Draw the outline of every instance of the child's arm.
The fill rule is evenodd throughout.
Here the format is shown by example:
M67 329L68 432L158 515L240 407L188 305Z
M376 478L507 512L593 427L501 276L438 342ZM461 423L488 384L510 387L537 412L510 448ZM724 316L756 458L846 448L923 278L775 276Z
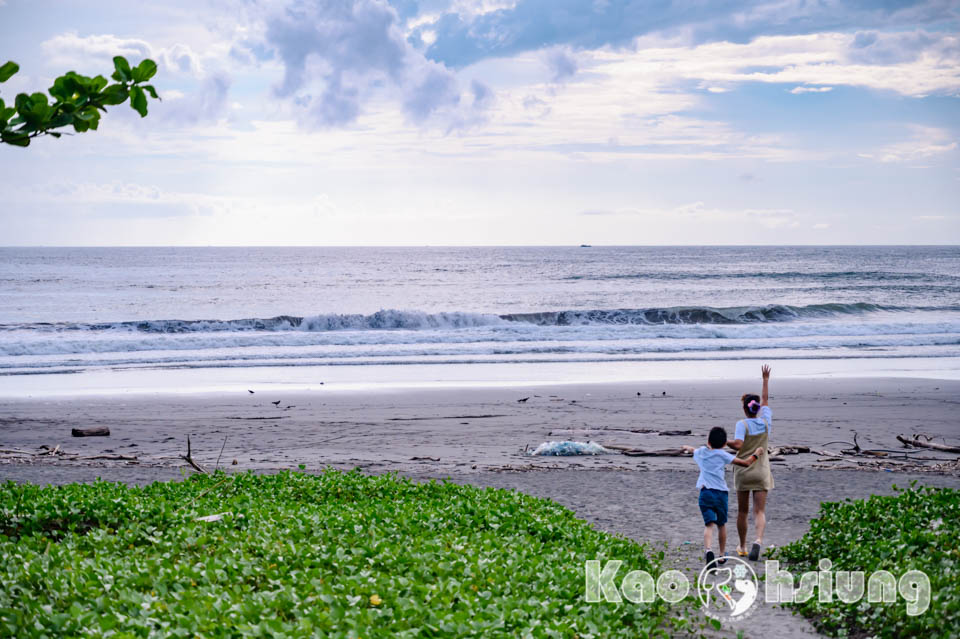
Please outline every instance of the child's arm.
M768 406L768 386L771 369L769 365L762 365L762 383L761 406Z
M692 454L696 451L695 447L686 445L682 445L681 448L682 448L684 453L688 454Z
M731 463L739 466L748 467L758 460L763 451L762 447L758 447L751 456L746 459L741 459L737 458L733 459Z

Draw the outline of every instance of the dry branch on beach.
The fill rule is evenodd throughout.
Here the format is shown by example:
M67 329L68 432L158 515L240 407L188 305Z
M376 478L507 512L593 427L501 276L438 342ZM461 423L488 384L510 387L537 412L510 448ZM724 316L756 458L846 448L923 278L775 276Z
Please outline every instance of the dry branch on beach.
M908 447L915 447L924 448L953 453L960 454L960 447L956 446L951 446L930 441L932 439L929 435L915 434L912 440L906 438L902 435L897 435L898 440ZM927 441L921 441L921 436Z
M37 458L54 458L69 461L107 460L122 461L138 461L137 455L129 455L105 453L86 456L82 456L78 453L67 452L61 449L61 445L52 446L42 445L38 448L38 452L31 452L18 449L0 449L0 457L8 455L18 458L26 457Z

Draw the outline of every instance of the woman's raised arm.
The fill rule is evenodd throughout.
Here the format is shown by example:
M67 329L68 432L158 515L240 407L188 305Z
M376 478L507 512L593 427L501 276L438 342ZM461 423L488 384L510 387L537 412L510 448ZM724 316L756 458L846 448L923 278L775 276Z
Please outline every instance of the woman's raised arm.
M769 365L763 365L761 370L762 372L762 383L761 402L761 406L768 406L768 386L771 369Z

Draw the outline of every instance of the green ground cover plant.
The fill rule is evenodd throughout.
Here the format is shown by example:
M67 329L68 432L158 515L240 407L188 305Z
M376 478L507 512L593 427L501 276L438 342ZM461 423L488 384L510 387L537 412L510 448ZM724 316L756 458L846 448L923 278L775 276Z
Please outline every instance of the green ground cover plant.
M663 601L645 605L584 602L584 562L588 559L620 558L626 566L658 575L663 555L633 541L597 531L558 504L516 492L330 470L317 475L289 472L272 475L196 475L186 480L136 487L104 482L48 487L0 484L0 635L19 637L247 637L435 637L592 637L667 635L691 623ZM198 521L198 517L227 512L220 521Z
M810 530L800 539L780 549L776 555L796 577L802 572L816 570L819 558L828 558L833 562L832 571L861 570L869 574L885 569L898 578L911 569L923 571L930 578L931 596L929 609L917 616L908 616L903 597L895 603L868 603L865 596L858 603L820 602L816 596L803 603L792 604L794 608L811 619L820 630L833 636L926 637L960 637L960 490L925 487L916 488L912 486L894 496L873 496L867 499L823 503L818 517L811 522Z

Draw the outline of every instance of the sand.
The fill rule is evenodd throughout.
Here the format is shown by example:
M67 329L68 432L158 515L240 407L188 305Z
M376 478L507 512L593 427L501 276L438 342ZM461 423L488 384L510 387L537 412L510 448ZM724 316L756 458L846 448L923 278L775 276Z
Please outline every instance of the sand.
M254 392L208 395L149 395L0 401L0 448L35 452L42 444L75 453L137 455L137 461L71 461L63 458L6 455L0 465L0 480L60 483L101 478L139 484L182 476L187 434L191 435L195 457L204 465L236 470L268 471L302 465L311 473L325 467L360 468L368 472L397 472L420 479L445 478L478 485L511 488L559 501L599 528L668 549L667 560L695 577L701 561L702 525L696 500L696 466L690 458L607 455L592 457L530 457L523 452L545 441L571 438L657 449L702 444L709 427L725 426L732 436L742 392L759 390L736 382L566 385L562 386L365 392L339 392L334 389L287 393L254 388ZM960 442L960 382L917 379L773 379L771 399L774 415L771 443L840 451L857 431L861 448L901 449L895 435L922 432L954 444ZM823 463L817 454L800 454L772 464L777 484L769 499L767 544L782 545L803 535L821 502L893 493L893 484L906 485L913 479L928 485L960 487L956 474L908 473L882 468L873 459ZM806 621L764 603L740 630L750 636L808 636L814 632ZM111 437L70 438L70 428L109 426ZM692 430L691 436L663 436L610 429ZM730 552L735 539L736 498L730 502ZM575 429L609 430L580 437L568 433ZM953 459L958 455L929 452L920 456ZM923 462L929 471L937 462Z

